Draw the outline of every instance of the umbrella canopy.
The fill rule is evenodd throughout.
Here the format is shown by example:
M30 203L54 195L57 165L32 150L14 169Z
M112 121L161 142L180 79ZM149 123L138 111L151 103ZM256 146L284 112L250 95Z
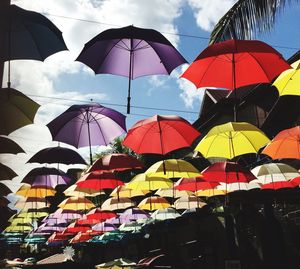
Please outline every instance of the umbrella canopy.
M10 154L24 153L24 151L17 143L10 139L6 137L0 136L0 153L12 153Z
M108 171L123 171L135 169L143 169L144 167L143 163L133 156L126 154L116 153L112 153L114 154L109 154L102 157L96 160L93 164L88 170L88 172L97 171L97 170Z
M0 195L1 197L6 196L11 193L13 192L4 184L5 183L0 182Z
M95 231L103 233L113 231L117 229L118 228L114 225L110 223L104 222L102 222L97 224L93 226L92 225L92 230Z
M69 243L72 244L80 243L85 242L91 239L93 237L89 234L91 233L85 233L79 232L77 235L70 239Z
M286 164L280 163L267 163L269 164L264 164L256 167L251 170L252 173L257 177L257 181L262 184L265 184L273 182L282 181L286 181L294 178L299 176L300 174L296 169Z
M97 208L90 210L87 214L77 221L79 225L80 224L94 224L113 218L117 216L117 214L111 211L106 211L100 209L100 208Z
M71 164L86 164L85 160L75 151L71 149L62 147L48 147L50 148L46 148L39 151L30 158L27 162L28 163L49 163L47 164L56 163L60 163L68 165Z
M257 178L249 171L239 164L234 162L216 162L203 170L201 173L202 173L204 180L211 182L222 182L226 183L243 182L249 182Z
M140 28L131 26L126 27L111 29L104 31L85 44L85 46L76 60L80 61L90 67L96 74L105 73L129 77L128 94L128 100L127 113L130 114L130 92L131 80L141 76L160 74L168 75L178 66L187 62L170 42L158 31L151 29Z
M14 217L23 218L39 219L39 218L48 216L49 214L48 212L44 211L22 211L24 210L21 211L17 214L13 215Z
M118 229L121 231L126 232L139 232L141 229L143 224L139 223L135 221L131 221L133 222L129 222L123 223L121 224Z
M95 206L91 201L86 198L82 197L69 197L60 203L58 206L59 207L65 210L88 210L95 207Z
M71 179L67 174L60 170L55 168L45 167L39 167L33 169L25 176L21 182L30 184L33 186L48 186L54 188L58 185L63 185L71 183Z
M287 95L300 95L299 85L300 81L300 60L297 61L290 66L293 68L284 71L277 77L273 84L278 90L280 96Z
M156 115L152 117L144 120L142 120L137 122L134 126L129 129L128 133L123 142L124 145L130 148L134 151L139 154L149 153L158 154L164 155L172 151L182 148L190 147L193 142L200 134L190 123L181 117L172 115L168 116L162 115Z
M32 186L26 183L22 185L16 193L18 195L26 197L40 197L53 196L57 193L56 192L52 187L42 186Z
M247 191L261 188L261 184L255 180L254 180L250 182L237 182L231 183L225 184L227 183L221 183L218 187L217 185L217 189L225 192L226 193L237 191Z
M110 172L98 172L94 171L96 172L91 172L86 174L79 179L76 183L77 186L81 188L90 188L99 191L105 189L113 189L117 187L118 186L124 185L125 184L112 173Z
M189 196L187 197L182 197L178 199L174 202L174 205L175 209L179 210L186 209L197 208L201 208L206 205L199 197L195 196Z
M297 186L290 181L278 181L276 182L272 182L264 184L261 187L262 190L267 189L276 190L286 188L294 188Z
M23 9L15 5L9 5L7 6L3 6L0 11L0 23L3 36L1 36L2 44L3 45L0 54L0 58L4 60L28 59L44 61L49 56L59 51L68 50L64 42L61 31L48 19L44 16L38 13Z
M128 189L137 190L143 190L141 191L147 190L145 191L157 190L161 188L169 188L173 186L173 182L169 179L161 177L147 177L146 173L142 173L137 175L126 185Z
M127 209L127 208L136 206L135 205L135 203L128 198L123 198L113 197L104 201L101 207L102 210L114 211Z
M68 221L81 218L83 215L80 211L80 209L68 209L58 208L56 211L48 216L47 219L51 218L58 219L62 221L62 220L66 220L68 223ZM75 200L74 202L76 203L76 199L75 199L74 198L70 200ZM82 201L82 199L78 200L81 201ZM70 203L72 202L70 201L69 201Z
M22 198L15 202L14 207L22 210L37 209L35 210L48 207L49 205L44 197L30 197L26 198L22 197Z
M174 188L177 190L181 190L192 191L194 192L200 190L210 189L215 187L219 185L219 183L217 182L208 182L204 180L202 176L200 177L186 178L182 178L177 181L174 185Z
M152 211L154 210L167 208L171 206L170 204L165 198L157 196L152 196L144 199L140 202L138 206L140 209Z
M83 197L94 197L96 196L106 194L102 191L100 191L89 188L82 188L78 186L75 184L73 184L64 191L64 193L66 196Z
M119 186L114 189L111 193L110 196L113 197L120 197L129 198L141 196L145 196L148 192L149 194L149 190L143 190L135 189L137 190L127 188L127 186L125 185L121 186Z
M1 163L0 164L0 181L3 180L10 180L17 176L17 175L12 169L5 165Z
M236 40L232 39L210 45L199 55L182 75L182 77L187 79L194 83L197 88L204 87L211 87L224 88L232 90L251 84L270 82L277 76L285 70L290 68L289 64L284 60L280 53L266 43L255 40Z
M287 158L300 159L300 126L297 126L292 128L284 130L277 134L272 140L264 149L261 154L265 154L269 156L273 159L282 159Z
M178 159L169 159L161 161L155 163L146 170L145 173L147 177L154 177L173 178L179 178L184 177L188 178L200 176L201 174L193 165L186 161Z
M125 116L117 111L100 105L101 104L93 104L73 105L49 123L47 125L52 135L53 140L63 142L74 146L77 148L89 146L90 148L90 161L92 165L91 146L98 145L108 145L112 140L126 132Z
M185 190L180 190L172 188L166 188L164 189L159 189L155 192L155 196L156 195L163 197L175 198L179 198L183 196L189 196L193 194L193 192Z
M200 190L195 192L195 195L201 197L211 197L219 195L226 195L226 191L225 190L221 190L212 188L213 189Z
M96 268L97 269L103 268L116 269L131 269L135 267L136 265L136 263L124 258L118 258L120 259L115 259L115 260L104 263L99 264L95 266Z
M155 219L156 220L161 220L174 219L181 216L176 210L175 208L169 207L170 208L160 209L159 209L155 211L151 214L151 218Z
M265 145L270 141L267 137L263 132L253 125L245 122L229 122L224 124L213 127L199 143L196 147L195 150L200 152L205 158L220 157L228 159L231 159L238 156L249 153L257 153L259 149Z
M119 216L120 221L121 219L121 223L127 223L129 222L138 220L143 219L147 219L151 216L148 213L143 210L139 208L131 208L127 209L122 213Z

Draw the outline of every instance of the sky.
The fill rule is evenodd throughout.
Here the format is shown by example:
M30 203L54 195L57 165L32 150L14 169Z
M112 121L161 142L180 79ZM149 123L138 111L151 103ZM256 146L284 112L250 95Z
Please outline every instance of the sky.
M48 0L47 2L38 0L11 0L12 4L16 4L23 8L35 11L43 14L55 24L62 32L68 51L63 51L50 56L43 62L28 60L11 61L11 78L12 86L30 97L41 105L35 118L35 123L24 127L10 134L9 137L18 143L27 152L15 155L4 154L0 157L0 161L15 170L19 176L8 184L14 190L18 187L21 180L36 164L26 164L27 160L35 153L44 147L57 146L57 142L53 142L50 132L45 125L73 104L80 104L87 103L91 100L126 114L127 78L106 74L95 75L93 71L83 64L75 61L85 43L104 30L132 25L144 28L150 28L160 31L176 47L190 64L202 50L207 47L210 33L216 23L222 16L235 2L234 0L137 0ZM126 116L127 130L137 121L158 114L176 114L186 119L192 123L196 120L199 112L203 95L203 89L196 89L192 83L179 77L188 65L186 64L175 69L170 76L157 75L138 78L132 81L131 114ZM295 3L293 7L287 7L285 11L278 15L277 22L273 30L269 33L257 36L257 39L264 41L273 46L287 58L300 49L300 37L298 33L300 5ZM77 150L88 160L88 153L87 148ZM7 68L6 67L2 87L6 87ZM93 153L101 151L105 147L95 147ZM69 167L61 167L64 171Z

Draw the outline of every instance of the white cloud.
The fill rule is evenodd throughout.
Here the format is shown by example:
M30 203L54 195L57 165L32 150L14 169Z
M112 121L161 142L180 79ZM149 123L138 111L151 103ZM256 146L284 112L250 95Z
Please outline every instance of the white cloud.
M199 0L187 0L189 5L193 9L194 15L196 19L197 25L201 28L206 31L211 31L215 25L224 14L233 6L236 1L237 0Z

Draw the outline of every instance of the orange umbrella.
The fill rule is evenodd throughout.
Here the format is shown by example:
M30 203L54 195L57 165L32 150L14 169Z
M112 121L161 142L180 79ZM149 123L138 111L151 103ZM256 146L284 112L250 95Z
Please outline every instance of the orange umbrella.
M300 126L297 126L292 128L284 130L277 134L272 140L265 148L262 152L262 153L267 155L271 157L273 159L280 159L287 158L300 159Z
M86 198L82 197L69 197L60 203L58 206L59 207L66 210L68 209L71 210L88 210L95 207L95 206L91 201Z
M150 211L154 210L167 208L171 206L167 200L165 198L157 196L152 196L144 199L139 203L138 207L141 209L146 210L150 210Z

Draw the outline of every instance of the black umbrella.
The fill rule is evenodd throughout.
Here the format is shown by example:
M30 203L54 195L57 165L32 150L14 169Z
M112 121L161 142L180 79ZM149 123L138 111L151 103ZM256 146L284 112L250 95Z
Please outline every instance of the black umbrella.
M62 147L50 147L41 150L32 156L27 162L30 163L49 163L47 164L56 163L62 163L67 165L72 164L86 164L85 160L75 151L71 149Z
M5 165L1 163L0 164L0 181L3 180L10 180L17 176L17 175L12 169Z
M10 139L6 137L0 136L0 153L10 153L15 154L20 153L24 153L24 151L17 143Z

